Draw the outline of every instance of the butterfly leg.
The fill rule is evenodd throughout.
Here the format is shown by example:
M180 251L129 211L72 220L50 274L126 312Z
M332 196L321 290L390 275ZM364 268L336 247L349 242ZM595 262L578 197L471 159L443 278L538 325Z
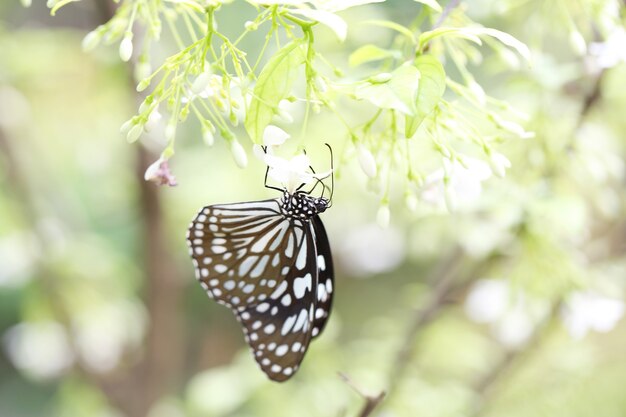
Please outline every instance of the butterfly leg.
M270 166L269 168L269 164L266 169L264 180L264 186L265 188L272 189L277 191L282 192L283 190L277 187L272 186L267 184L268 177ZM268 147L264 146L262 148L265 153L267 153L267 148Z

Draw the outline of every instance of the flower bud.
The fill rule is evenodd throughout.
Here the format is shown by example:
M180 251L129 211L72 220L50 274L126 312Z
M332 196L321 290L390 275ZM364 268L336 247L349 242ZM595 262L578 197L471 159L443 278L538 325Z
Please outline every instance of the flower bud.
M158 106L157 105L150 113L148 117L148 119L145 125L144 126L144 130L147 132L151 131L151 130L157 126L160 121L162 117L162 116L158 110Z
M30 7L32 3L32 0L21 0L22 6L25 7Z
M419 203L417 198L413 193L407 192L405 198L405 203L407 207L411 212L415 212L417 210L418 204Z
M142 58L138 63L135 68L135 79L140 80L144 80L148 78L151 74L152 70L152 68L150 64L146 58Z
M377 173L377 167L376 162L373 155L368 149L361 145L357 146L358 157L358 161L362 170L368 177L372 178L376 177Z
M133 52L132 33L127 33L122 40L120 44L119 50L119 54L122 61L128 62L132 56Z
M231 111L229 115L229 119L233 127L234 125L234 127L238 126L239 122L239 121L236 114L235 113Z
M208 86L211 79L211 73L208 71L201 73L193 82L191 87L191 91L195 94L199 94L205 90L206 90Z
M486 102L486 94L483 88L476 81L472 80L467 84L469 89L476 99L483 106Z
M165 137L168 142L172 142L175 138L177 125L175 120L170 120L167 125L164 133Z
M135 124L134 118L131 118L122 124L120 128L120 133L124 135L127 135L128 133Z
M209 146L213 146L215 138L214 139L214 134L212 130L207 124L203 123L201 131L202 131L202 137L204 142Z
M327 92L327 85L325 81L321 76L317 75L316 77L315 75L314 82L316 87L319 92L323 93Z
M189 109L190 105L188 104L182 108L179 113L179 120L180 122L184 122L187 118L189 114Z
M490 166L495 175L501 178L504 178L506 174L506 169L511 167L511 163L502 153L493 152L490 156L490 161L489 159Z
M388 82L392 77L392 73L380 73L378 74L373 76L368 79L369 82L375 84L379 84Z
M230 149L234 160L237 165L241 168L245 168L248 162L247 155L242 145L235 139L231 141Z
M127 141L130 143L135 142L140 137L143 132L144 128L143 124L135 124L129 131L127 135Z
M447 208L449 212L453 212L456 210L457 204L457 200L453 190L451 186L450 186L446 183L444 183L444 200Z
M154 101L154 97L153 96L149 96L144 99L144 100L139 107L138 112L142 113L146 112L150 110Z
M254 22L250 21L246 21L244 24L245 29L249 31L254 31L258 29L258 25Z
M92 50L98 46L102 38L102 35L99 29L95 29L87 34L83 39L82 43L82 47L84 51L88 51Z
M278 107L276 115L276 118L285 123L289 124L293 123L294 120L291 114L285 110L279 107Z
M384 203L379 207L376 218L378 225L383 228L387 228L389 226L390 222L390 209L388 203Z
M587 45L585 40L582 34L578 30L574 29L569 34L569 41L571 46L576 54L580 56L584 56L587 51Z
M145 90L150 84L150 79L148 78L144 78L146 79L141 80L137 86L136 89L137 92L141 92Z

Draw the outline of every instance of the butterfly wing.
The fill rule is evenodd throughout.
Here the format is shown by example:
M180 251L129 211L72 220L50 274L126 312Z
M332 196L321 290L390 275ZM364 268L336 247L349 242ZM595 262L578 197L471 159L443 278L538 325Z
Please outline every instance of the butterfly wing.
M315 237L317 253L316 261L318 272L318 279L316 293L316 305L312 330L312 338L317 337L323 330L330 314L333 299L334 283L334 270L332 256L328 237L323 224L319 216L315 216L312 221Z
M281 213L276 199L254 202L209 206L202 209L193 221L188 232L188 241L199 281L210 297L231 308L243 325L247 340L261 369L274 381L285 381L297 370L311 339L318 274L315 233L312 222L285 218Z
M317 278L315 243L311 223L295 220L293 231L297 245L295 263L284 267L285 278L265 302L249 306L238 316L243 325L247 340L258 364L271 380L282 382L290 378L300 366L312 337L312 328L315 305L315 293Z
M248 304L262 301L272 293L277 285L282 267L295 261L293 236L289 232L291 228L290 222L281 215L277 200L266 200L253 202L207 206L202 209L194 219L188 231L188 243L198 279L210 297L231 308L236 312ZM292 248L291 252L286 251L289 244Z

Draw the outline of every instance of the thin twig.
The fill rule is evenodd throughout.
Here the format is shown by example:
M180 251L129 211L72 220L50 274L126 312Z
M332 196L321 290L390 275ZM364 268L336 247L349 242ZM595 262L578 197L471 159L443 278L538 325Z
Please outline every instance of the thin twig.
M457 271L463 258L463 254L460 248L456 247L451 253L440 262L428 281L436 283L432 296L425 308L416 310L414 316L410 321L410 325L400 349L397 354L390 375L390 381L392 385L390 391L394 388L396 383L400 380L403 373L410 358L414 345L414 341L420 330L433 320L444 306L444 300L452 288L457 276Z
M378 395L374 396L366 394L360 388L356 386L350 378L346 375L342 373L338 373L339 377L349 386L360 396L365 399L365 403L363 407L359 413L357 417L366 417L370 415L378 405L382 402L386 395L386 391L381 391Z
M438 19L435 23L431 29L432 30L433 30L441 26L454 9L460 5L460 0L451 0L445 7Z

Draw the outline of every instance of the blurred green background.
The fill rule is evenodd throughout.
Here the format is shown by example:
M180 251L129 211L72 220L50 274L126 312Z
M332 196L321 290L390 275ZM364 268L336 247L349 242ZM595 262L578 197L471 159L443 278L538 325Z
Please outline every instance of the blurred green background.
M626 135L626 36L620 23L607 32L607 21L623 21L624 3L615 1L465 1L461 5L475 21L513 34L531 47L533 61L512 70L487 53L473 71L488 94L515 105L530 116L525 128L536 133L533 139L509 141L499 150L513 162L505 179L493 177L482 183L482 194L471 206L450 214L420 201L415 211L406 208L401 195L391 203L391 225L385 230L375 223L380 200L370 191L356 163L346 160L340 167L333 208L323 215L336 261L336 299L328 328L311 346L299 374L283 385L268 381L253 362L233 314L208 299L194 278L184 236L190 219L201 205L272 197L262 186L264 167L253 159L246 170L237 169L224 142L206 148L195 123L182 124L176 154L170 165L180 185L163 189L143 181L143 172L163 147L158 130L142 145L126 143L118 128L135 113L137 102L127 66L119 62L116 46L85 53L79 47L85 33L101 23L100 11L88 0L68 6L52 17L41 1L26 9L11 0L0 3L0 416L7 416L274 416L358 416L366 400L337 375L340 371L365 395L389 394L371 414L383 416L626 416L626 321L622 320L626 280L626 180L624 167ZM345 12L352 35L344 45L325 32L320 45L343 59L363 41L392 36L385 30L358 29L360 19L386 17L406 25L420 8L414 2L397 0ZM340 148L344 141L338 121L321 113L309 133ZM254 9L231 5L220 12L221 26L240 27ZM314 159L326 164L322 148ZM358 122L358 111L348 117Z

